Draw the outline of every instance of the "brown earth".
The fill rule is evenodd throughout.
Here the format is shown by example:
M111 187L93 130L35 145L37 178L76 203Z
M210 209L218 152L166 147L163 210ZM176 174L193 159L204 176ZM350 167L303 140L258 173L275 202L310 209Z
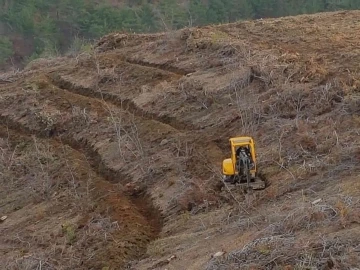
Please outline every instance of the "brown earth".
M352 11L290 17L187 29L175 32L150 35L111 34L101 39L90 54L82 54L74 58L41 59L31 63L21 72L0 75L0 178L1 184L0 215L8 217L1 225L0 257L6 269L349 269L360 266L360 74L360 12ZM229 154L228 137L249 134L256 139L259 165L268 185L266 189L246 194L232 186L221 186L221 161ZM218 250L225 253L219 257L212 257Z

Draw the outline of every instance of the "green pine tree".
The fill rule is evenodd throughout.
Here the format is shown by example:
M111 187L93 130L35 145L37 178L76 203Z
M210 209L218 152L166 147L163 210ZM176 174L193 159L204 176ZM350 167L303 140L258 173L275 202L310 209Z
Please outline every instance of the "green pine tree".
M187 25L188 21L187 22L187 17L185 9L181 6L179 4L177 0L161 0L158 7L160 20L162 21L166 28L171 29L178 29Z
M140 26L142 31L147 32L153 32L157 30L157 24L155 15L150 4L146 3L147 4L142 5L138 13Z
M9 38L0 36L0 64L1 64L5 63L8 58L13 54L12 43Z
M207 20L207 8L205 4L200 0L190 0L188 4L188 10L190 25L195 26L201 25L205 25L208 21Z
M220 23L227 22L228 20L228 18L225 6L223 1L221 0L209 0L208 4L207 17L207 21L210 23Z

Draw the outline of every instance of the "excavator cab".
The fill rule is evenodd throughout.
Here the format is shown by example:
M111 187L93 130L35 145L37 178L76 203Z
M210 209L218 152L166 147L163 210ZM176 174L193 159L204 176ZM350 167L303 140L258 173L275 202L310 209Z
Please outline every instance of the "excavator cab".
M222 171L224 179L224 182L235 184L246 185L254 189L262 189L266 184L257 177L257 169L255 149L255 143L253 138L245 136L243 137L235 137L229 139L231 151L231 157L223 160L222 167Z

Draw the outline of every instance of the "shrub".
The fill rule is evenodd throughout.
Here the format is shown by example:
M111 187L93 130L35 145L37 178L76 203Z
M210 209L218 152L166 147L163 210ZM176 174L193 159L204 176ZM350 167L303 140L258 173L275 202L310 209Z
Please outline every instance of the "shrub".
M5 37L0 37L0 64L2 64L6 62L6 61L13 53L12 43L9 38Z

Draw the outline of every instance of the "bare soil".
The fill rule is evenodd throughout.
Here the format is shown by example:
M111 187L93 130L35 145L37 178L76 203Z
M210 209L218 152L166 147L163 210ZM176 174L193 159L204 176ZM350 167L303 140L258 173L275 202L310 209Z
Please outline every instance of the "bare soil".
M8 216L0 225L0 258L5 269L325 269L354 269L360 265L360 79L359 71L360 51L360 11L344 11L203 27L149 35L128 35L116 33L104 37L96 44L93 52L81 54L74 58L40 59L31 63L21 72L0 74L0 216ZM261 172L268 184L265 190L247 193L221 183L221 161L229 155L228 138L240 135L249 135L255 138ZM212 256L221 250L221 256Z

